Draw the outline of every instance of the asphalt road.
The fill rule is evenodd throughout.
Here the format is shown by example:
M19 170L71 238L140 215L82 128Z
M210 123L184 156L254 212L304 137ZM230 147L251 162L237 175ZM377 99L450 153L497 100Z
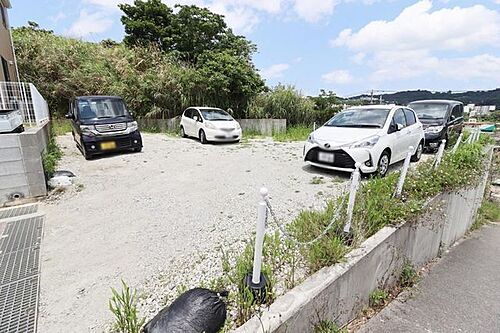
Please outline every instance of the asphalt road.
M500 223L487 226L476 232L470 237L450 250L431 270L429 274L417 285L409 298L402 297L394 301L366 324L359 332L434 332L463 332L500 333Z

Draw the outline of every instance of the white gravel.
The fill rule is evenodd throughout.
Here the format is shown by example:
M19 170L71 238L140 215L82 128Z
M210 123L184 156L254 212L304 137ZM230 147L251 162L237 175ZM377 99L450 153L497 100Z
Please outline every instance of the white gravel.
M191 287L208 280L220 271L218 247L239 248L253 231L256 218L259 187L267 186L276 213L285 220L291 221L302 209L322 206L327 198L336 196L347 180L347 175L333 172L325 173L303 165L302 156L302 143L275 143L269 140L252 141L248 143L227 145L202 145L195 140L171 138L160 134L143 134L144 148L142 153L117 154L86 162L75 146L70 135L60 136L58 140L65 154L58 168L72 171L77 175L75 187L46 200L41 209L47 213L42 249L41 298L39 324L39 332L101 332L107 330L112 319L107 303L111 293L110 287L120 288L120 279L124 279L131 287L138 288L141 296L140 312L149 317L177 292L176 287L180 285ZM314 176L323 176L321 184L310 184Z

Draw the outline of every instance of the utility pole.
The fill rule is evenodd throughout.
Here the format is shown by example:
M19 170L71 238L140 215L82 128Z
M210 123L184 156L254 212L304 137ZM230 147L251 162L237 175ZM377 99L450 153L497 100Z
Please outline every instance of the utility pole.
M371 104L373 104L374 92L373 88L371 91L370 105Z

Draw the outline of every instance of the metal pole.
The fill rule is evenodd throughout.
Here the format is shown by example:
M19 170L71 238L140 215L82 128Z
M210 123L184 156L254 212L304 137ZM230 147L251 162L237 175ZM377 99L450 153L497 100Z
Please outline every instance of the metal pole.
M252 283L256 285L260 283L261 270L262 260L262 253L267 213L266 199L269 191L265 188L260 189L261 200L258 205L258 213L256 233L254 253L254 257L252 279Z
M355 201L357 191L359 187L360 176L360 172L359 169L361 165L359 162L355 164L355 169L353 173L352 172L352 177L350 187L349 199L348 203L347 212L347 222L344 227L343 231L346 233L350 232Z
M457 141L454 146L452 150L452 153L455 153L457 150L463 138L463 133L461 133L458 138Z
M438 152L436 156L435 164L434 168L437 168L440 164L443 157L446 141L444 138L441 142L441 144L439 147Z
M313 125L313 131L317 130L316 129L316 122L314 122Z
M410 165L411 157L413 154L414 147L410 146L408 150L407 155L404 161L403 167L400 175L396 190L395 197L401 197L404 184L407 173Z

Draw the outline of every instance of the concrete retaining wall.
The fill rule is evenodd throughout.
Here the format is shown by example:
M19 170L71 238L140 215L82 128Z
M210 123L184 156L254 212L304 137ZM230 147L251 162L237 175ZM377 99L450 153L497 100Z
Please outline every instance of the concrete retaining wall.
M25 132L18 134L0 134L0 207L17 196L24 198L36 197L46 195L46 185L42 162L41 155L47 145L49 137L49 126L47 123L41 127L28 128Z
M236 332L313 332L315 325L321 320L332 320L340 326L350 322L368 304L370 293L377 288L386 288L397 283L405 260L411 261L416 267L420 267L439 255L444 250L465 234L474 221L476 213L482 201L489 172L487 172L476 187L454 193L446 193L436 197L427 204L427 215L419 217L416 221L410 221L395 227L385 227L363 243L360 248L354 250L347 255L346 262L322 269L310 277L303 283L277 299L259 318L255 317L236 330ZM491 163L491 151L488 166L488 170Z
M237 119L244 131L250 131L270 136L274 133L281 133L286 132L286 119ZM162 132L170 131L177 132L179 129L180 117L169 119L149 119L145 118L137 120L139 124L140 129L147 131Z

